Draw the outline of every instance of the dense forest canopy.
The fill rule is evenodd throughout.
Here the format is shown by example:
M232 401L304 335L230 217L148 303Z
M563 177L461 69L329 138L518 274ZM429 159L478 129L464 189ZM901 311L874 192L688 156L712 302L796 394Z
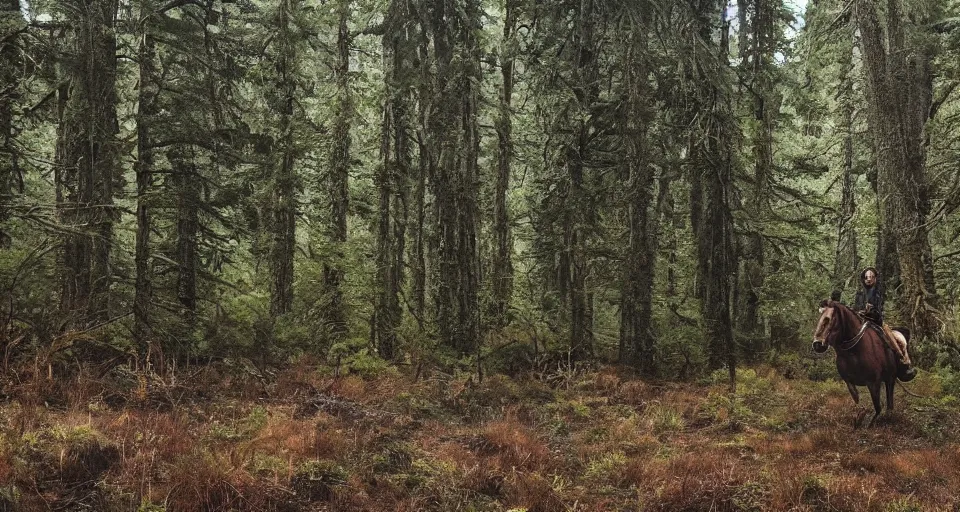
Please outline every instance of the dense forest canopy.
M359 372L394 364L494 372L594 360L616 360L662 378L685 378L749 361L806 352L818 302L836 289L852 302L863 266L876 265L887 289L888 320L915 332L914 359L925 365L957 363L960 245L960 136L958 2L935 0L811 0L802 6L780 0L325 0L136 0L3 0L0 22L0 332L4 368L20 359L56 363L64 352L99 364L132 362L143 368L218 357L245 358L263 369L306 353Z

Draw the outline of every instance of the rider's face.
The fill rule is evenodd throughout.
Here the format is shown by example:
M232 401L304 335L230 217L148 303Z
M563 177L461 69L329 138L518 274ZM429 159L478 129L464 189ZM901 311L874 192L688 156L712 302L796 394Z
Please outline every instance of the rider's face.
M864 284L869 287L873 286L874 285L876 281L876 277L875 273L871 271L867 271L864 276Z

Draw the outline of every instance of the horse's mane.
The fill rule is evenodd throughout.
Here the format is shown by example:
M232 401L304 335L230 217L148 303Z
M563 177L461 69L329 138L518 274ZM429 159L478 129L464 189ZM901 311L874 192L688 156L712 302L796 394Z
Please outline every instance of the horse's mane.
M839 309L845 312L845 314L854 316L855 317L857 316L855 312L848 306L840 302L834 301L830 301L829 303L831 307L834 307L835 309Z
M830 307L839 310L843 311L845 315L849 315L858 320L860 320L859 316L848 306L840 302L831 300L823 300L820 305L822 307Z

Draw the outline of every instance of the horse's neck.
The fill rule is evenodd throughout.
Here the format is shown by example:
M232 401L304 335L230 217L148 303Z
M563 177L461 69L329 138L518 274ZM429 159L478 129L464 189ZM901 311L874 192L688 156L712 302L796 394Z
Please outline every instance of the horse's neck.
M845 308L836 308L842 318L841 326L842 332L840 333L842 339L847 340L852 338L858 334L864 326L864 321L862 320L850 310Z

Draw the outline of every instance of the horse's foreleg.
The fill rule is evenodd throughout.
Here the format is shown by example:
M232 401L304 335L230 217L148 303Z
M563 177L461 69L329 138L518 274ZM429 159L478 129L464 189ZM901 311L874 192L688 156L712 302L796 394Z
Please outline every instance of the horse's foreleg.
M855 404L859 405L859 393L857 387L851 383L847 382L847 386L850 394L854 400ZM859 410L858 414L854 420L853 427L855 430L859 427L867 411L865 410Z
M856 386L848 382L847 381L847 386L850 393L855 403L855 404L859 404L859 394Z
M882 408L881 409L880 387L880 382L876 382L868 385L868 387L874 407L875 411L874 415L870 421L867 426L869 427L873 425L873 424L880 415Z

